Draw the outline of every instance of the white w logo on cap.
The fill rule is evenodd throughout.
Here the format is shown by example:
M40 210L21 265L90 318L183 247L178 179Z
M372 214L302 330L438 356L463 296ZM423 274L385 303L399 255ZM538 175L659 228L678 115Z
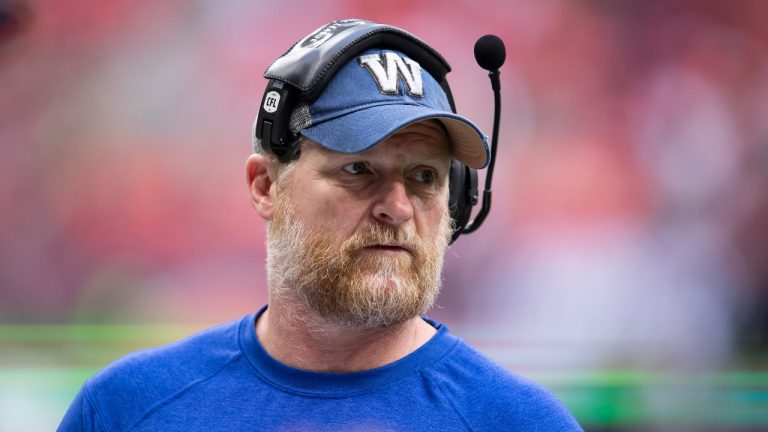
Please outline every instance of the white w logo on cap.
M403 78L408 88L408 95L423 97L423 85L420 65L416 62L408 58L402 57L393 52L385 52L383 60L379 54L371 54L362 56L358 59L361 66L366 68L371 74L381 93L389 95L399 94L398 87L398 76Z

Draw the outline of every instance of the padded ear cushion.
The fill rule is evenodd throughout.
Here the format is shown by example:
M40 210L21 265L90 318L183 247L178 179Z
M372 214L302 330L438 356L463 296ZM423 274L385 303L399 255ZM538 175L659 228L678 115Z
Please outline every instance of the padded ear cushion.
M452 158L449 177L449 209L451 217L453 221L453 228L451 244L457 239L469 221L471 215L472 207L478 202L477 179L477 170L470 168L456 160Z

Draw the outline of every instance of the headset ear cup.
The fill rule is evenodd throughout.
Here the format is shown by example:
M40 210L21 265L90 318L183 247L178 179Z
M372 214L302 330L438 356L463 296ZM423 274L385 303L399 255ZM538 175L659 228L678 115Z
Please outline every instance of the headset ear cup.
M451 240L451 244L458 238L469 221L472 211L472 207L478 202L477 179L477 171L463 164L452 158L449 179L449 209L453 224L453 230Z

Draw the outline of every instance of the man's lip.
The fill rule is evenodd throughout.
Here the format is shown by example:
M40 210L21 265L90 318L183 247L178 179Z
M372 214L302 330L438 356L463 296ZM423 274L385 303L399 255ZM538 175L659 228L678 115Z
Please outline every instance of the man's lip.
M398 244L371 244L373 245L368 245L363 248L366 249L380 250L389 251L394 251L392 252L402 251L412 253L412 249L406 245Z

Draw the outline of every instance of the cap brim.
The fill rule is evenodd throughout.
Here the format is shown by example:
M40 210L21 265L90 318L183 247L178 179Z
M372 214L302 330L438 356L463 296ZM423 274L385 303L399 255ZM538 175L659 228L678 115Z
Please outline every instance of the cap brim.
M366 151L404 127L416 122L429 119L438 119L444 124L449 138L453 158L472 168L483 168L488 164L489 150L487 139L476 125L467 119L459 115L418 105L392 104L382 104L367 107L304 129L300 132L305 136L329 149L344 153L357 153Z

